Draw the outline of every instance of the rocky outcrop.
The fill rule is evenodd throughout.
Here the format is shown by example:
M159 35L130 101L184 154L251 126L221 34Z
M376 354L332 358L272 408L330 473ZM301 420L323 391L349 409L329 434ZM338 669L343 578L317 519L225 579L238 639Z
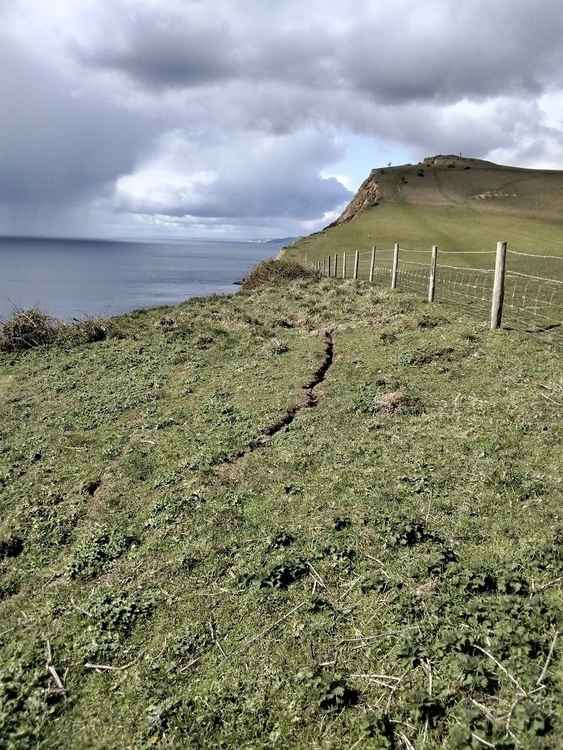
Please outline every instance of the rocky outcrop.
M369 176L362 184L355 196L337 220L327 227L328 228L351 221L362 211L368 208L379 205L383 198L383 192L381 184L378 180L379 170L372 170Z

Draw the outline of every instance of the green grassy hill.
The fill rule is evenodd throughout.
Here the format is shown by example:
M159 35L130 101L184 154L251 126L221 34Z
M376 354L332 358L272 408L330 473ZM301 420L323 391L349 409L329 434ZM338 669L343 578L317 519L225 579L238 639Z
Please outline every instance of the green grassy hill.
M453 308L429 307L408 294L348 281L305 279L123 316L104 326L82 327L25 352L0 352L0 747L5 748L257 748L477 750L483 748L557 750L563 733L563 598L562 351L516 332L494 332Z
M563 171L522 169L498 165L480 160L455 157L432 157L419 164L380 168L373 170L339 220L330 228L303 239L286 250L288 257L302 257L306 254L311 259L335 252L367 248L375 243L380 249L389 248L397 241L407 248L425 250L437 243L442 251L475 251L494 250L497 240L507 240L512 248L533 253L563 256ZM559 267L545 261L533 259L528 265L537 271L551 275ZM476 265L477 258L458 256L461 265Z

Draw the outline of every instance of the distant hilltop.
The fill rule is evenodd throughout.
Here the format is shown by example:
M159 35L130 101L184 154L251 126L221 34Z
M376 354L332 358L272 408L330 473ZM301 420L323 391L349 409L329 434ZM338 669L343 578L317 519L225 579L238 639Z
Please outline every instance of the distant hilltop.
M352 221L365 211L386 204L422 206L448 206L473 205L477 201L491 209L519 213L529 213L532 208L536 215L562 218L563 214L563 170L535 170L496 164L490 161L460 155L440 154L426 157L417 164L378 167L372 170L342 214L328 228Z

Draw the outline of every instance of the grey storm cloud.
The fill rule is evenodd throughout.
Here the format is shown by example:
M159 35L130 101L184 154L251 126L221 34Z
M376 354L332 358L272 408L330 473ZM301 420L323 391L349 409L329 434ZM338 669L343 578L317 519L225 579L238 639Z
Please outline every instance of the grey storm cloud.
M11 40L0 36L0 99L4 103L0 123L0 201L56 203L61 200L76 199L80 196L95 194L118 175L133 168L140 154L158 134L157 124L120 108L105 100L96 89L80 89L32 54L27 54Z
M345 155L345 139L352 133L410 153L462 150L477 156L499 155L529 164L548 159L563 161L563 142L559 104L563 103L563 17L559 0L426 0L357 0L353 5L327 0L281 0L277 2L217 0L211 5L204 0L61 0L51 7L42 0L0 0L0 126L0 230L20 227L34 213L47 208L54 216L71 210L123 216L195 217L209 223L250 225L260 222L293 231L338 209L351 196L339 178L331 175ZM365 174L374 165L366 155Z
M102 33L86 42L75 44L75 53L84 63L123 72L142 83L164 87L188 87L205 83L243 80L332 90L342 88L370 95L382 102L447 101L519 92L536 93L563 79L563 14L558 0L543 0L539 5L525 0L477 0L410 2L358 2L353 8L337 2L311 3L308 10L292 0L286 0L264 10L264 4L249 0L243 6L235 2L214 2L213 12L199 0L188 0L180 5L136 5L133 13L129 3L114 5L110 16L101 16ZM119 31L112 33L116 12L119 19Z

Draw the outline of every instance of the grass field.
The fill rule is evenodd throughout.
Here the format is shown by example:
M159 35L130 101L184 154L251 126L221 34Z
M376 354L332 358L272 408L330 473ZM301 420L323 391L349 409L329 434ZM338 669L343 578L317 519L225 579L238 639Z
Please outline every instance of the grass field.
M539 255L551 255L563 257L563 222L497 214L473 212L466 208L440 207L382 206L368 210L354 221L330 229L323 233L305 238L286 250L287 257L303 258L306 253L310 260L334 253L351 252L357 249L367 250L374 244L381 250L391 251L395 242L400 242L405 257L409 257L408 249L427 250L429 259L432 246L436 244L444 261L450 252L456 252L455 263L468 267L483 264L487 267L493 266L497 241L508 240L510 248ZM511 259L511 269L553 277L558 271L560 276L562 263L539 258ZM472 251L489 251L490 257L458 254ZM450 255L447 262L452 262L455 257Z
M563 614L562 351L515 332L490 333L485 325L450 308L426 306L410 295L347 282L314 279L128 315L112 321L112 336L91 345L65 342L0 357L0 746L8 748L449 748L560 748L563 731L563 642L557 639Z

